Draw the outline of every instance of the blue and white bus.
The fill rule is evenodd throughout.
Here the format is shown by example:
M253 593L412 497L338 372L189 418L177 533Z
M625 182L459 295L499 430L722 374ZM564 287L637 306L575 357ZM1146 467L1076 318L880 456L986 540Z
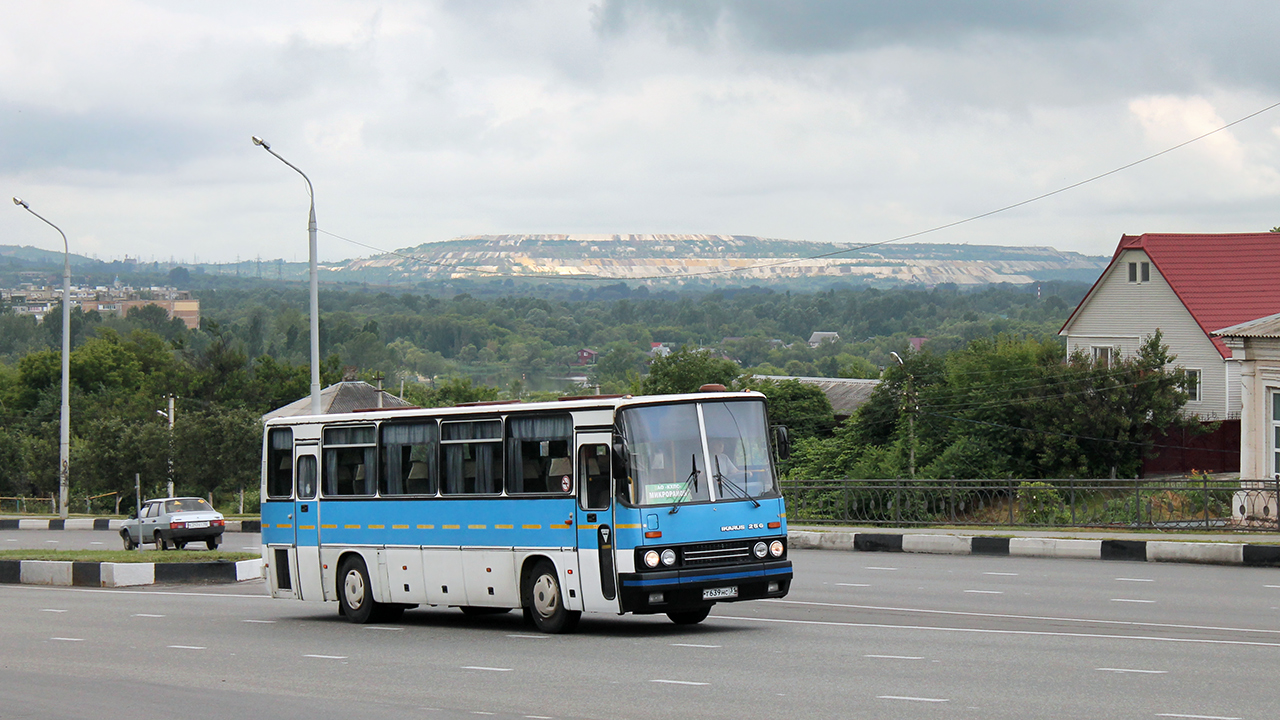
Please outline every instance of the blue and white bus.
M786 596L792 576L786 541L786 513L777 481L771 439L785 448L785 430L769 428L763 395L753 392L725 392L717 386L695 394L633 397L594 396L533 403L486 403L438 409L403 409L272 419L265 426L262 473L262 543L272 597L339 603L339 613L358 623L392 620L416 605L456 607L469 614L497 613L519 608L542 632L572 631L583 612L666 614L677 624L700 623L715 603Z

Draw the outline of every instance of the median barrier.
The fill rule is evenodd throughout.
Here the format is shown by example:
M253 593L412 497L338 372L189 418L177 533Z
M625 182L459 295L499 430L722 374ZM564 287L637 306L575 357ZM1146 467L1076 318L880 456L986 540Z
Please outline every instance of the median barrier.
M26 584L59 586L122 587L162 583L173 584L216 584L261 579L264 575L264 564L261 558L233 562L224 561L197 563L102 563L70 561L8 560L0 562L0 584Z
M1147 541L1146 546L1146 557L1148 561L1220 564L1244 564L1243 554L1244 544L1234 543L1198 543L1155 541Z

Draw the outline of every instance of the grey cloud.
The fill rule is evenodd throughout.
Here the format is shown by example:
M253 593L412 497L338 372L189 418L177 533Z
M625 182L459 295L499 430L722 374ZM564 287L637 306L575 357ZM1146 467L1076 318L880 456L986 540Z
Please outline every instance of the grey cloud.
M171 170L192 156L194 148L201 147L201 152L207 152L210 139L203 130L168 118L127 116L101 110L79 113L60 112L42 108L0 102L0 166L19 171L56 167L108 171L128 174Z

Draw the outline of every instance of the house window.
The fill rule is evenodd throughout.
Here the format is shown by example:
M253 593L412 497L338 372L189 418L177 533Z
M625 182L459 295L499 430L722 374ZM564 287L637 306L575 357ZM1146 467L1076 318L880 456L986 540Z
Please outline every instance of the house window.
M1150 262L1130 262L1128 265L1128 281L1132 283L1146 282L1150 281Z
M1141 268L1141 282L1150 282L1150 262L1143 262L1140 264Z
M1135 284L1138 280L1138 270L1137 263L1131 261L1128 265L1128 281Z
M1110 346L1092 346L1092 353L1093 361L1103 367L1110 367L1118 358L1118 348Z
M1186 390L1188 394L1188 402L1199 402L1202 398L1202 394L1201 390L1202 384L1202 371L1198 369L1186 369L1187 381Z

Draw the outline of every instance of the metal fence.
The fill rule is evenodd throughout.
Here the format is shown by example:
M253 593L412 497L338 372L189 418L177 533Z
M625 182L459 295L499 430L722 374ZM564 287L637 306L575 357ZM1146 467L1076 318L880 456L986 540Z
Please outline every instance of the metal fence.
M1130 479L1077 480L1069 479L834 480L794 480L782 482L790 522L866 525L966 525L975 526L1135 528L1237 530L1278 530L1277 497L1280 492L1280 480L1222 482L1208 478L1165 479L1154 480Z

